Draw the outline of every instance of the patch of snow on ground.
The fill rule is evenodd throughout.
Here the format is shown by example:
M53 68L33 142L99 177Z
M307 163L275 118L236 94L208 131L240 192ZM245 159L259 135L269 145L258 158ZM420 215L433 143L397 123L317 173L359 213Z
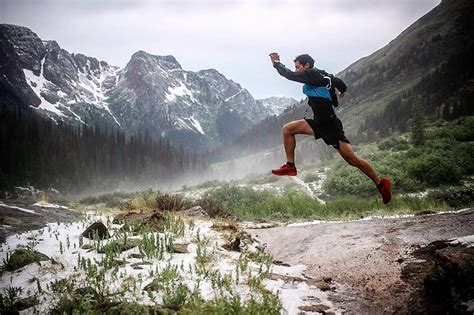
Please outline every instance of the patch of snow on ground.
M6 207L8 208L17 210L33 214L36 214L36 212L32 210L19 207L15 206L8 205L4 203L1 201L0 200L0 204L2 207Z
M209 240L201 249L213 254L213 260L207 268L232 278L231 290L240 296L243 303L253 295L247 283L248 276L257 277L262 271L262 265L249 260L247 271L242 271L237 279L236 272L241 253L224 250L222 246L226 241L222 235L212 229L213 221L195 220L193 226L186 225L184 236L175 238L174 244L189 243L187 254L164 253L163 259L131 258L129 254L140 254L139 249L135 247L120 254L117 258L126 261L125 265L106 271L106 283L111 292L117 292L126 287L131 287L123 298L147 305L163 302L161 293L144 294L144 287L152 282L153 276L168 266L176 266L179 273L191 291L199 283L199 291L204 299L212 301L218 294L210 279L205 279L198 275L196 267L198 248L196 241L198 233L201 240L205 238ZM10 287L23 287L20 299L38 293L38 282L45 291L52 281L69 278L75 279L76 286L83 287L88 285L85 272L79 265L80 259L89 259L98 262L106 255L93 250L81 248L80 242L94 246L97 242L81 237L81 233L93 222L102 221L112 232L112 238L100 242L106 244L118 238L121 233L113 234L122 226L111 223L111 218L92 213L87 215L84 221L64 224L60 223L50 223L45 228L8 237L5 244L0 247L0 261L4 261L15 249L29 246L53 259L56 263L49 261L27 265L14 272L4 272L1 277L0 288L3 291ZM325 293L303 282L297 284L278 280L264 279L263 284L271 291L278 292L283 304L283 313L296 314L300 305L304 305L309 297L317 297L325 304L332 307ZM270 265L268 272L304 278L303 272L306 267L301 265L289 267ZM26 312L47 312L55 301L52 295L39 293L40 304L33 309ZM140 269L133 269L132 264L145 262ZM156 236L164 236L162 232L149 232ZM56 206L44 203L40 206ZM130 235L130 239L140 237Z
M48 203L46 202L41 201L34 204L32 205L35 206L50 208L56 208L69 209L68 207L55 204Z

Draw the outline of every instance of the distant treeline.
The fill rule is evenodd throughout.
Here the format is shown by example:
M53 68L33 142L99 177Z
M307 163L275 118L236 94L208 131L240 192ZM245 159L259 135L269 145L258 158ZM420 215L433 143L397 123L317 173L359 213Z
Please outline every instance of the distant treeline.
M86 189L111 189L120 182L138 183L143 182L166 182L188 171L197 171L207 168L206 163L196 155L190 154L174 147L165 139L153 140L147 135L128 136L117 130L109 131L89 126L75 127L46 118L32 110L28 111L9 109L0 106L0 190L8 190L15 186L30 184L39 189L53 188L68 192L76 192Z

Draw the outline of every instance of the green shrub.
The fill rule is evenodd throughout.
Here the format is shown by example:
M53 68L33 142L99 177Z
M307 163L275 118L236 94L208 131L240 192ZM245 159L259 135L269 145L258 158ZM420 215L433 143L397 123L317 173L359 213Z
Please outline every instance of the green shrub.
M182 196L181 195L167 194L158 194L155 199L155 209L157 210L168 211L181 211L191 207L191 202Z
M415 160L407 162L408 174L413 177L432 186L439 185L443 183L457 183L461 178L461 169L455 164L450 161L449 157L432 154L425 154Z
M426 140L423 145L414 147L407 143L402 135L397 135L380 141L377 148L381 149L368 159L380 177L391 177L393 190L401 192L421 191L431 187L437 187L441 185L457 183L464 177L474 174L474 145L472 141L474 137L474 117L469 117L454 122L446 123L433 123L427 133ZM368 196L377 194L372 182L359 171L342 161L334 163L323 186L324 190L331 195L349 195Z

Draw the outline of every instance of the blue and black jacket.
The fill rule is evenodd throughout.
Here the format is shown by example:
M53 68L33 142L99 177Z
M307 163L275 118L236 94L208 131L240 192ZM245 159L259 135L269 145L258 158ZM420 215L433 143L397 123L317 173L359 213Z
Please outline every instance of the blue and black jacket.
M316 68L312 68L301 72L296 72L292 71L279 62L274 62L273 66L275 67L278 73L289 80L301 83L304 83L303 89L303 93L308 96L308 105L312 108L314 115L314 119L319 122L325 122L334 118L335 116L332 99L329 87L330 87L331 79L327 76L322 74L327 74L324 70L320 70Z

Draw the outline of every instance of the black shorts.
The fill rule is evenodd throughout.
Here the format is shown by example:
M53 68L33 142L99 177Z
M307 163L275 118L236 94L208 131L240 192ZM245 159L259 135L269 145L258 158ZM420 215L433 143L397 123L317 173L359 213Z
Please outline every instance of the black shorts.
M335 148L339 150L339 141L350 143L348 139L345 136L342 123L336 116L334 116L328 120L323 122L319 122L313 119L305 119L312 129L314 133L316 141L317 140L322 138L327 145L331 145Z

